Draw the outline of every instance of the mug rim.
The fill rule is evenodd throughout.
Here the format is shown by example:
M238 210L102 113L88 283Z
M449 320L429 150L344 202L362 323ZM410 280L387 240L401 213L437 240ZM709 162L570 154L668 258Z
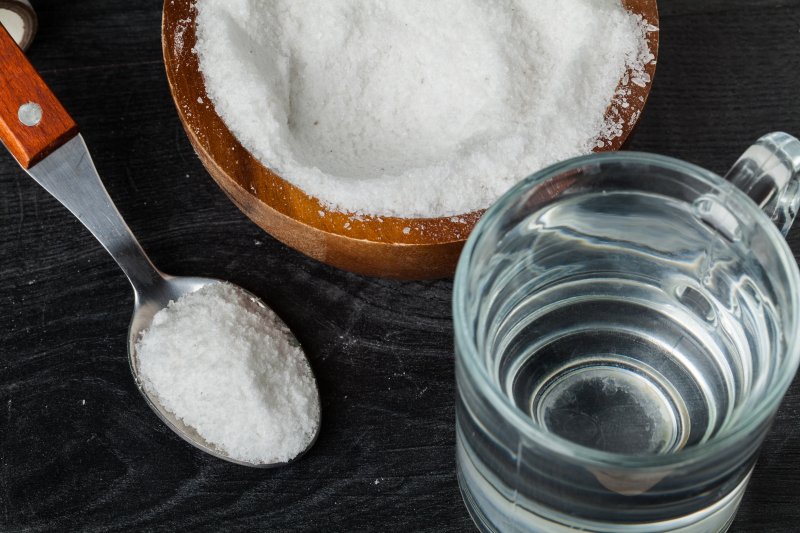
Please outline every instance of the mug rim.
M635 455L599 450L576 443L555 434L544 431L511 402L490 377L467 325L471 322L466 315L468 286L468 274L472 271L471 260L475 249L489 224L503 213L520 197L538 184L559 175L580 169L594 163L627 163L648 164L679 172L695 179L703 180L731 195L732 199L756 219L758 224L765 227L769 243L788 274L787 292L794 301L794 331L800 330L800 270L786 240L772 220L740 189L722 177L697 165L671 157L643 152L614 152L585 155L554 164L531 175L517 183L487 210L470 235L461 254L455 274L452 305L456 351L456 363L463 365L479 392L521 433L537 444L557 454L597 466L627 469L675 467L706 459L715 453L746 441L747 435L757 428L776 412L800 365L800 337L784 334L787 341L785 366L787 371L779 372L776 383L756 406L739 421L733 431L724 435L669 454ZM462 391L457 383L458 395Z

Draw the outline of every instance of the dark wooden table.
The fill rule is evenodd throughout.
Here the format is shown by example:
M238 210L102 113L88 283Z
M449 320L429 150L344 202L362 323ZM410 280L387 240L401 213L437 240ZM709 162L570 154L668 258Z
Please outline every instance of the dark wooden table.
M459 497L454 470L454 383L449 281L415 283L368 279L326 267L280 245L247 220L222 194L192 152L173 109L160 56L160 0L37 0L41 28L29 56L79 123L113 199L156 263L167 272L228 278L262 296L294 329L305 346L319 380L325 417L320 438L310 454L294 467L263 472L230 465L197 452L164 427L141 399L129 373L125 342L133 295L120 270L74 218L22 173L4 150L0 155L0 531L237 530L312 530L469 531L472 526ZM630 148L674 155L723 173L750 142L771 129L800 133L800 0L662 0L662 51L654 93ZM794 384L768 438L733 531L798 531L800 527L800 386ZM800 227L789 236L794 253L800 256Z

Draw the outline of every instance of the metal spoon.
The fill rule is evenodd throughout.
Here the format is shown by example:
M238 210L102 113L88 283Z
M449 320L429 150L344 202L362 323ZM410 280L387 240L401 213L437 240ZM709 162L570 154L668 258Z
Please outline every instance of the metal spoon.
M0 24L0 139L30 176L73 213L91 232L117 262L132 284L135 295L135 304L128 337L128 353L131 370L139 390L151 408L167 426L189 443L214 456L238 464L255 467L273 467L287 463L255 464L234 459L204 439L193 429L164 408L142 385L136 351L136 344L142 332L148 328L155 314L171 302L208 284L220 283L218 279L195 277L175 277L164 274L153 265L115 207L104 187L76 125ZM316 441L316 434L307 448L291 462L303 455Z

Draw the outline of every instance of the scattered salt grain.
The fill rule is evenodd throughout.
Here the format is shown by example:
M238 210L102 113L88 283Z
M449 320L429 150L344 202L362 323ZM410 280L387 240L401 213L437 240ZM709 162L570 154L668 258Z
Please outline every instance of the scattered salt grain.
M639 16L626 11L620 0L407 0L400 2L385 0L197 0L197 52L208 93L218 113L243 145L267 166L331 208L357 213L409 217L452 216L485 208L516 181L552 162L591 151L598 141L608 141L622 134L622 120L605 114L611 102L625 101L631 94L615 90L626 72L637 86L650 83L644 66L654 60L647 45L647 32L657 30Z
M237 287L226 283L219 283L202 288L181 298L156 314L150 327L136 344L141 381L147 392L155 396L162 406L195 430L207 441L234 459L254 463L273 463L291 460L307 448L315 436L320 420L320 405L314 377L301 349L292 335L272 311Z

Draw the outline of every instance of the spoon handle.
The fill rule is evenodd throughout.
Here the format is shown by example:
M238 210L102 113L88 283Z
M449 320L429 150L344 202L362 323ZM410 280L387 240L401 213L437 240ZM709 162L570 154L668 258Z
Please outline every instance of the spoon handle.
M163 281L164 277L149 260L110 198L95 168L90 155L76 124L5 30L0 23L0 139L28 174L74 214L92 233L112 256L125 273L133 286L137 296Z
M78 134L78 127L1 24L0 25L0 103L0 138L23 168L28 169L59 147Z

